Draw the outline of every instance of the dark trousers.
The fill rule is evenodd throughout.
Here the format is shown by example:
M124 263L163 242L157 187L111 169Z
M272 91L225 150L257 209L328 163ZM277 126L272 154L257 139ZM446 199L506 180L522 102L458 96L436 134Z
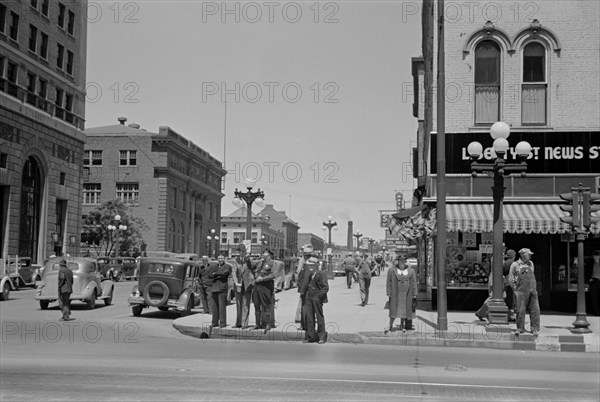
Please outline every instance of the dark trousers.
M535 291L515 291L517 306L517 318L516 323L519 331L524 331L526 311L529 311L530 319L530 326L532 331L540 331L540 311L537 292Z
M514 291L512 287L512 286L507 285L504 289L505 293L506 293L505 302L509 310L514 310Z
M361 302L365 304L365 305L368 304L369 294L370 282L371 284L371 278L369 278L359 277L359 283L361 299Z
M62 318L67 321L70 317L70 297L71 293L60 293L58 299L59 309L60 307L62 314Z
M304 307L306 319L306 329L305 338L311 342L324 341L326 340L326 333L325 322L323 312L323 303L317 300L313 300L308 297L307 296ZM316 317L317 331L315 331L315 319Z
M351 288L353 280L354 278L355 280L354 272L352 271L346 271L346 275L347 285L348 288Z
M252 298L255 309L255 318L256 326L260 328L264 328L268 325L272 327L274 319L274 288L273 281L269 281L267 282L260 282L256 283L253 291Z
M227 292L211 292L211 296L213 303L211 307L212 315L212 326L218 326L225 327L227 324L226 316L227 298Z
M250 306L252 297L252 290L245 289L241 292L236 291L236 297L235 295L237 316L236 317L236 326L248 326Z
M200 294L203 311L203 312L207 314L210 313L210 303L211 303L209 295L210 291L209 290L206 286L201 285L199 288L199 292Z
M600 279L592 278L589 284L590 300L591 303L590 314L595 315L600 315Z

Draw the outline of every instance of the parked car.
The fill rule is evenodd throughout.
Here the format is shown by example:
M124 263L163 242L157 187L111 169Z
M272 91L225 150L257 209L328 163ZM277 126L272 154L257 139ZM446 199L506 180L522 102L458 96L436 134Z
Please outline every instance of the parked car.
M333 275L336 276L345 276L346 274L345 270L342 266L342 264L343 260L339 259L332 259L333 271Z
M96 260L91 258L75 257L67 257L67 267L73 271L73 291L70 298L72 300L79 300L85 303L88 309L94 309L97 300L103 300L106 306L112 304L112 299L114 287L114 283L109 280L103 280L100 274L98 264ZM58 300L58 281L59 261L60 257L49 259L44 268L41 280L37 286L34 298L39 301L41 310L47 309L50 303Z
M109 279L113 281L118 282L124 279L137 279L137 266L136 259L132 257L113 258L111 257L98 257L97 260L100 267L100 272L103 278Z
M140 259L138 284L134 286L129 297L128 302L132 309L132 314L137 317L141 315L144 308L155 307L162 311L166 311L172 308L188 315L193 308L198 306L201 301L199 290L199 266L196 262L185 259L144 257Z

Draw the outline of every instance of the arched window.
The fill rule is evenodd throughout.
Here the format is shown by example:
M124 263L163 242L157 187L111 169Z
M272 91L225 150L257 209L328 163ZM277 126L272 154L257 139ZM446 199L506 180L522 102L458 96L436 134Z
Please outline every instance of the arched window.
M500 120L500 48L495 42L487 40L479 43L475 50L475 124L492 124Z
M522 100L522 124L527 125L546 125L546 120L547 99L546 95L547 91L546 72L546 50L544 46L537 42L531 42L524 47L523 54L523 67Z

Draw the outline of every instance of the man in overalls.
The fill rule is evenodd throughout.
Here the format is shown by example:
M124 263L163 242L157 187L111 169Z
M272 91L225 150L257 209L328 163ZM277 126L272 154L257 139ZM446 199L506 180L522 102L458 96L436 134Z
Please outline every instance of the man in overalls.
M540 311L536 286L536 279L534 273L534 265L531 260L532 251L528 248L524 248L519 251L520 259L514 262L511 266L509 276L509 280L513 285L517 306L517 317L516 321L518 333L520 334L525 332L525 320L526 312L529 311L531 331L533 335L538 335L540 327Z

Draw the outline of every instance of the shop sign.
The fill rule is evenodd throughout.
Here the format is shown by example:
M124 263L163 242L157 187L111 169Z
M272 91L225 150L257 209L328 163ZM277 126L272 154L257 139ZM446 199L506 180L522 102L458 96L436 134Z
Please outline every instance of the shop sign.
M481 243L484 244L493 244L493 232L482 232L481 235L481 239L482 239Z
M463 232L463 246L470 248L476 247L476 233L465 232L464 234Z
M600 161L600 133L591 131L583 132L515 132L510 133L509 141L510 147L506 155L507 163L517 162L517 155L514 147L521 141L526 141L531 144L532 150L527 160L527 173L545 174L558 173L589 174L598 172L597 165ZM471 173L469 156L467 152L468 145L473 141L478 141L483 145L484 151L480 161L484 163L492 161L495 157L492 147L493 140L488 132L462 133L446 134L446 174ZM436 174L436 167L437 153L436 134L431 135L431 173Z
M493 245L491 244L480 244L479 247L481 254L492 254L493 252Z
M447 245L458 245L458 232L454 232L454 231L452 232L447 232L447 236L446 237L447 241Z

